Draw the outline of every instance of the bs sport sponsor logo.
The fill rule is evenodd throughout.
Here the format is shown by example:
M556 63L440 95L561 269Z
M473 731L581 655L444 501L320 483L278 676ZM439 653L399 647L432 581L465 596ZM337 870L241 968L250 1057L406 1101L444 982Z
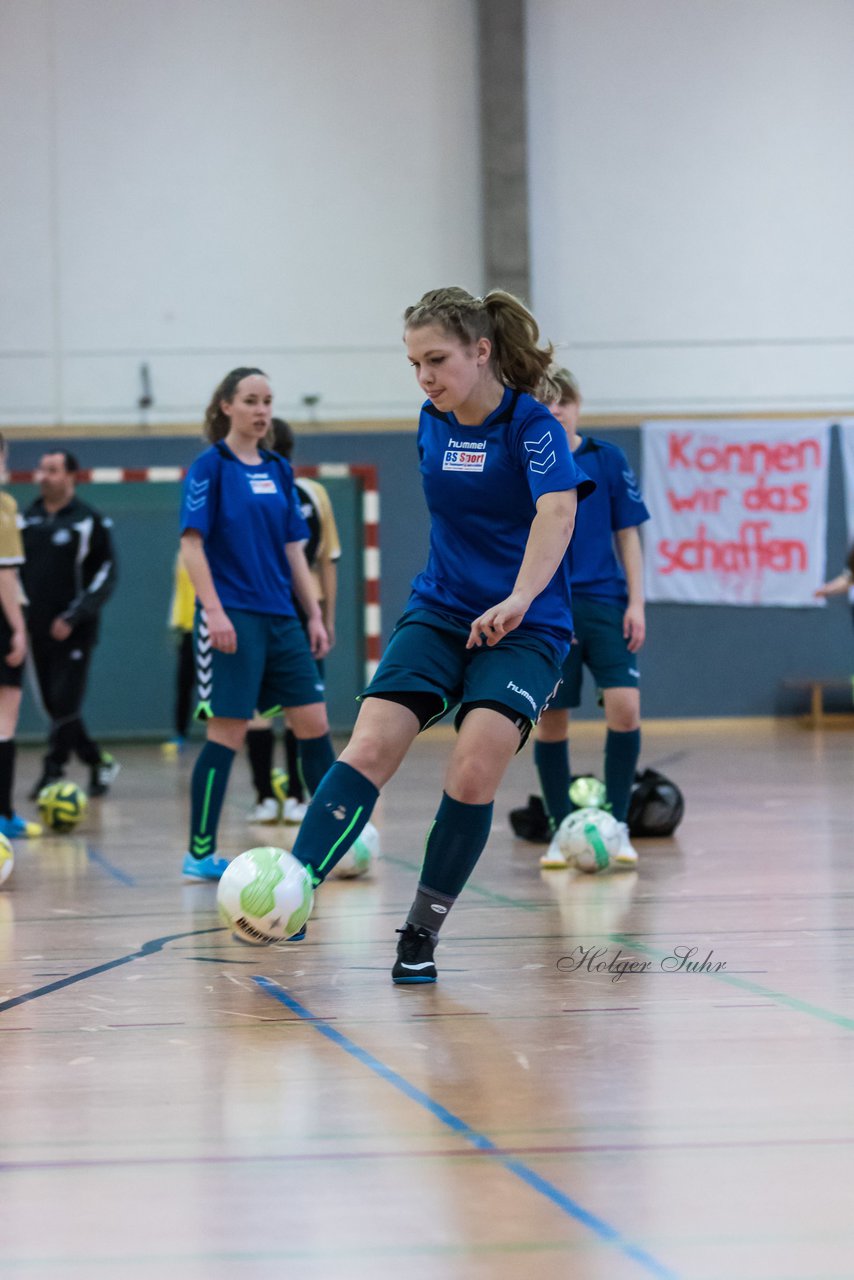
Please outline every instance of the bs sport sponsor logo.
M556 462L556 456L552 441L552 432L547 429L538 441L524 440L524 447L530 458L529 470L537 474L546 474Z
M253 493L258 494L275 494L277 491L275 481L265 472L259 473L249 473L248 477L249 483Z
M450 438L443 459L442 471L482 472L484 470L486 446L486 440L473 441Z

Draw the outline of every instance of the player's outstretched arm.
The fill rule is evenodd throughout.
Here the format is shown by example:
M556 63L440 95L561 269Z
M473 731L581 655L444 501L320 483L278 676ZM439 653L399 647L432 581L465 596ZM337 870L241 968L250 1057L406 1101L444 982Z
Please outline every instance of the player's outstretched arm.
M486 611L472 623L467 648L479 647L485 642L491 648L504 636L519 626L532 602L548 585L566 552L573 532L577 507L577 492L573 489L548 493L540 497L528 537L524 556L513 590L507 598Z
M631 653L637 653L644 643L646 631L643 577L643 555L639 527L631 526L616 531L617 548L626 574L628 597L628 603L623 619L623 634L628 643L628 648Z

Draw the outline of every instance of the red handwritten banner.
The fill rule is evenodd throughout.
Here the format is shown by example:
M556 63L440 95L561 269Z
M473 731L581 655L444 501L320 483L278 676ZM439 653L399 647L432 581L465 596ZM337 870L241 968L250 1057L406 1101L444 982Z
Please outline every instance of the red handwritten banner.
M648 422L642 426L643 490L652 517L644 529L646 593L648 600L714 604L814 606L814 588L823 580L826 536L828 456L830 429L829 421L767 422L731 421L721 422Z

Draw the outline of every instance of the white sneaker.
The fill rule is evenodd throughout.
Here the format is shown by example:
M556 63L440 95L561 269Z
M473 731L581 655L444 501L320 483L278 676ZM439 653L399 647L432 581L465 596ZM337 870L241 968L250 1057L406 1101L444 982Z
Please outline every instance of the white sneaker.
M249 823L266 824L274 824L279 822L279 804L274 798L269 797L258 802L248 815Z
M296 825L301 824L306 815L308 807L305 803L298 802L294 797L289 797L284 801L282 817L285 823L291 825Z
M572 866L572 860L568 859L560 847L559 842L558 834L555 833L546 852L539 858L539 864L542 869L566 869Z
M630 841L627 823L620 823L620 846L613 859L613 865L615 869L635 869L638 863L638 854Z

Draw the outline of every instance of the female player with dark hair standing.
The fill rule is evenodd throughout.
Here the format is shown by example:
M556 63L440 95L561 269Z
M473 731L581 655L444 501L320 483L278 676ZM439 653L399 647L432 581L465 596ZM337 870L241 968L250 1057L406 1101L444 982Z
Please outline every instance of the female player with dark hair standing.
M366 694L350 742L315 794L293 850L320 883L356 839L370 816L380 789L394 774L416 736L458 703L457 738L445 777L444 794L428 834L420 882L401 935L392 977L398 983L431 983L437 978L433 957L438 931L476 865L490 832L494 795L512 756L518 751L559 680L572 629L565 553L574 525L577 497L593 487L573 462L563 430L531 394L551 362L551 350L539 347L537 322L517 299L499 290L477 299L458 287L432 291L405 312L405 342L409 360L426 395L418 430L420 469L431 520L429 557Z
M190 843L182 868L186 877L219 880L228 862L216 852L217 827L231 766L255 710L272 715L284 709L298 741L301 765L308 786L314 791L334 759L321 681L315 661L329 649L303 548L309 534L295 497L293 470L283 458L263 447L271 427L272 393L267 376L257 368L235 368L216 388L206 413L205 432L212 445L194 461L185 480L181 514L181 552L197 596L196 622L198 717L207 721L207 740L193 770ZM296 594L306 614L305 634L296 614L292 593Z

